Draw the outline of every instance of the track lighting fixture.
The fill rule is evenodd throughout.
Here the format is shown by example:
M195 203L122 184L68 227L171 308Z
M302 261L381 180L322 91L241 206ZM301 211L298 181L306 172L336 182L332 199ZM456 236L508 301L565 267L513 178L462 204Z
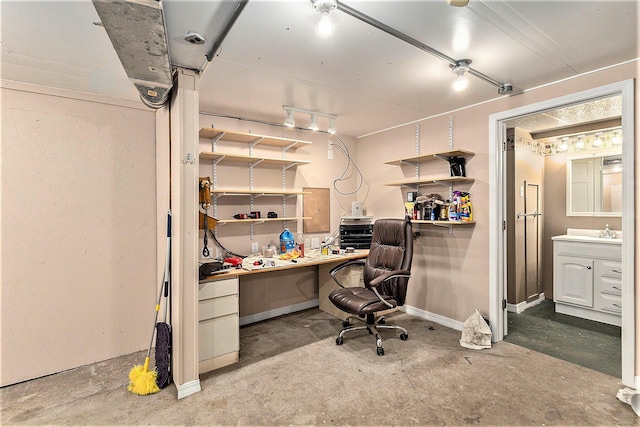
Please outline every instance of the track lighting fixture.
M329 114L305 109L291 106L286 106L286 105L282 107L287 113L287 117L283 123L288 127L294 127L295 125L294 114L297 113L308 114L310 117L310 122L307 128L314 131L319 131L318 117L323 117L329 119L329 125L327 129L327 133L332 134L336 134L335 119L338 118L334 115Z
M464 74L469 71L469 66L472 60L465 59L457 61L454 65L451 65L452 70L457 76L453 84L454 90L458 91L462 91L468 86L468 82Z
M330 18L329 12L337 8L337 0L312 0L314 10L318 11L321 15L320 20L317 27L318 33L322 37L327 37L332 35L334 27L333 23Z
M334 134L336 133L335 123L335 119L331 118L330 119L329 126L327 130L328 133L333 135Z
M284 125L288 127L292 128L295 126L294 113L296 113L292 110L288 110L287 113L287 117L284 122Z
M460 82L455 86L465 84L461 82L464 78L463 74L467 73L497 87L500 95L513 93L513 85L506 83L502 83L476 70L469 67L471 60L462 60L458 61L431 47L359 11L342 2L337 4L338 10L380 30L428 53L440 59L449 63L451 67L455 69L461 62L466 62L466 70L455 79ZM452 0L448 3L458 6L465 6L468 1L462 0ZM314 4L314 9L316 3L322 4L325 0L311 0Z
M312 114L311 117L311 121L308 127L309 129L313 131L317 131L319 129L317 119L317 114Z

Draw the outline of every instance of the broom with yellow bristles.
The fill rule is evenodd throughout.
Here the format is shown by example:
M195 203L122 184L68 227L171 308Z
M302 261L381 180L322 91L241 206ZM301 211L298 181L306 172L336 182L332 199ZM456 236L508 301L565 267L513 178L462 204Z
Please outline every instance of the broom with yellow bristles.
M153 343L161 300L165 286L168 286L169 274L170 241L171 231L171 212L168 213L167 234L167 246L165 262L165 269L162 283L155 310L154 326L144 365L135 365L132 369L129 374L130 383L127 390L139 395L146 395L156 393L160 390L156 382L158 374L156 370L149 370L149 365L151 350Z

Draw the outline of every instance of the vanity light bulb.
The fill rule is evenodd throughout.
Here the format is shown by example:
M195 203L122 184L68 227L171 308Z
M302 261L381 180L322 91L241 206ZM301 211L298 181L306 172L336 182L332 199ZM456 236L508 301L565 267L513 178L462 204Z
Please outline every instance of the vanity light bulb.
M576 144L576 148L580 149L584 149L585 148L585 144L583 139L582 137L578 137Z
M567 138L562 138L561 142L558 148L558 151L563 152L568 150Z
M620 135L618 131L617 131L613 133L612 143L615 145L620 145L622 142Z
M596 147L600 147L602 144L602 140L599 133L595 135L595 141L594 139L593 146Z

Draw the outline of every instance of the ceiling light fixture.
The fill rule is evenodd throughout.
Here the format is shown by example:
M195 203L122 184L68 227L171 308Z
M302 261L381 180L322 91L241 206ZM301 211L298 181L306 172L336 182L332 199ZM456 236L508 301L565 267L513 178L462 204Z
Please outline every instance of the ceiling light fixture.
M292 128L295 126L294 113L296 113L292 110L287 110L287 117L284 122L284 125L288 127Z
M581 149L581 150L585 148L584 135L579 135L577 138L576 144L576 148Z
M329 126L327 130L328 133L334 135L336 132L335 123L335 119L331 118L330 117Z
M457 61L454 65L451 65L452 70L457 76L453 84L453 88L457 91L461 91L465 89L468 85L468 81L466 77L465 78L465 73L469 71L469 65L471 62L471 60L465 59Z
M311 117L311 121L308 127L310 130L314 131L318 131L319 129L317 119L317 114L312 114Z
M315 10L321 13L320 20L317 27L318 33L321 37L328 37L332 35L334 28L333 22L330 20L329 12L337 8L337 0L312 0L314 10Z
M383 23L372 18L340 1L337 6L337 9L357 19L418 48L444 61L448 62L454 68L459 61L458 61L431 47L393 28ZM509 94L513 92L513 85L506 83L501 83L482 73L474 69L468 68L468 73L497 87L498 89L498 94ZM314 6L317 1L319 3L323 0L315 0Z
M329 125L326 133L332 134L336 134L335 120L337 117L333 115L292 106L285 105L283 108L287 113L287 117L284 122L285 126L290 127L294 127L295 125L294 114L297 113L308 114L310 117L310 122L308 129L315 131L319 131L318 117L321 117L329 119Z

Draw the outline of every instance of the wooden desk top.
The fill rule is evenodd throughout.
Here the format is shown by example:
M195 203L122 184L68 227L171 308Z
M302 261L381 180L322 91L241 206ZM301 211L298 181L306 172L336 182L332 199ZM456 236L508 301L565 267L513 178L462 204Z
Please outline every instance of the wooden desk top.
M297 263L290 260L281 260L277 257L273 258L267 258L257 255L252 255L243 259L242 269L236 268L225 270L223 272L212 275L199 281L204 283L237 276L267 272L277 271L333 263L338 263L356 259L366 258L368 254L369 250L357 250L353 253L349 254L336 254L322 255L319 249L306 251L305 257L296 259ZM262 260L264 264L254 267L253 263L258 260ZM275 265L273 266L269 265L272 260Z

